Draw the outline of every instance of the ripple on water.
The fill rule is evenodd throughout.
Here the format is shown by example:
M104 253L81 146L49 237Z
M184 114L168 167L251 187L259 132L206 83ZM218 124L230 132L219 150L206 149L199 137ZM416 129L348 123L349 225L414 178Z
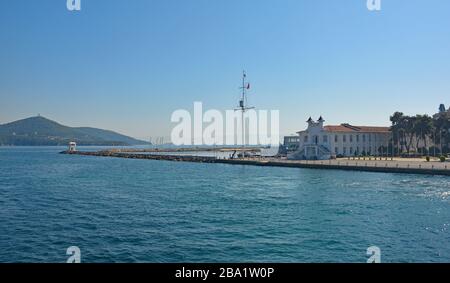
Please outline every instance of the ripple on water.
M304 262L366 262L365 251L369 245L377 245L382 249L384 262L450 262L449 206L450 178L445 177L341 171L200 164L62 156L57 153L59 149L10 149L0 149L0 244L0 261L25 262L65 262L67 246L80 246L84 262L177 262L192 261L215 262L251 261Z

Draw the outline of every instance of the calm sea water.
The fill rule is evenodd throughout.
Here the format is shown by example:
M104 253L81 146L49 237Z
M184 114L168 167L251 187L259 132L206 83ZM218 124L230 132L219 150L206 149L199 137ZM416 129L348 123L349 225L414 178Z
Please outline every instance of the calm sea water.
M284 168L274 168L105 158L59 155L60 148L25 148L0 148L0 262L66 262L66 248L74 245L80 247L83 262L343 262L366 262L366 249L373 245L380 247L383 262L450 262L450 178L446 177Z

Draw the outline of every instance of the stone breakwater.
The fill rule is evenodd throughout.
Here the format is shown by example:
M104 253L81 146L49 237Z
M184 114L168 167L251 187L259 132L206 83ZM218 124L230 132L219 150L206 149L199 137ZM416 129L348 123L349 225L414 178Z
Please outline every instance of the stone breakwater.
M445 164L428 164L421 162L404 162L382 161L339 161L335 160L325 161L299 161L285 160L277 158L257 158L235 159L220 159L210 156L177 155L165 154L148 154L124 152L113 150L88 152L84 151L73 151L75 152L66 151L60 152L64 154L90 156L123 158L134 159L160 160L169 161L187 162L208 163L240 165L264 166L298 168L319 169L346 170L357 171L414 174L441 175L450 176L450 168Z

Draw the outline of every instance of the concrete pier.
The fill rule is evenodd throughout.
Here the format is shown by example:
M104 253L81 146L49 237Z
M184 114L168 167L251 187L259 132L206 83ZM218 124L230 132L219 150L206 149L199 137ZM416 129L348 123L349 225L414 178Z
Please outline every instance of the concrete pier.
M450 176L450 164L446 163L428 162L410 162L404 161L400 162L383 160L372 161L358 160L339 160L317 161L295 161L272 158L233 159L218 159L214 157L162 154L143 154L128 152L124 152L113 150L108 150L104 151L89 152L85 151L63 151L62 154L123 158L136 159L159 160L185 162L210 163L223 164L261 166L301 168L358 171L392 173L439 175Z

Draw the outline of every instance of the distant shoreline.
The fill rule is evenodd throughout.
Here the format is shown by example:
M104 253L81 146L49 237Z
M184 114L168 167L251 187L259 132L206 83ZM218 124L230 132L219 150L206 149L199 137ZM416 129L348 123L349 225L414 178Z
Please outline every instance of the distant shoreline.
M77 146L82 147L104 147L106 148L123 147L131 148L136 147L149 147L150 145L105 145L98 145L94 144L90 145L84 145L82 144ZM0 145L0 148L13 147L33 147L37 148L42 147L59 147L59 148L63 147L67 148L67 145Z
M80 146L122 146L145 145L150 145L151 143L121 134L113 131L89 127L69 127L41 116L36 116L0 125L0 146L64 146L69 144L69 142L75 142Z

